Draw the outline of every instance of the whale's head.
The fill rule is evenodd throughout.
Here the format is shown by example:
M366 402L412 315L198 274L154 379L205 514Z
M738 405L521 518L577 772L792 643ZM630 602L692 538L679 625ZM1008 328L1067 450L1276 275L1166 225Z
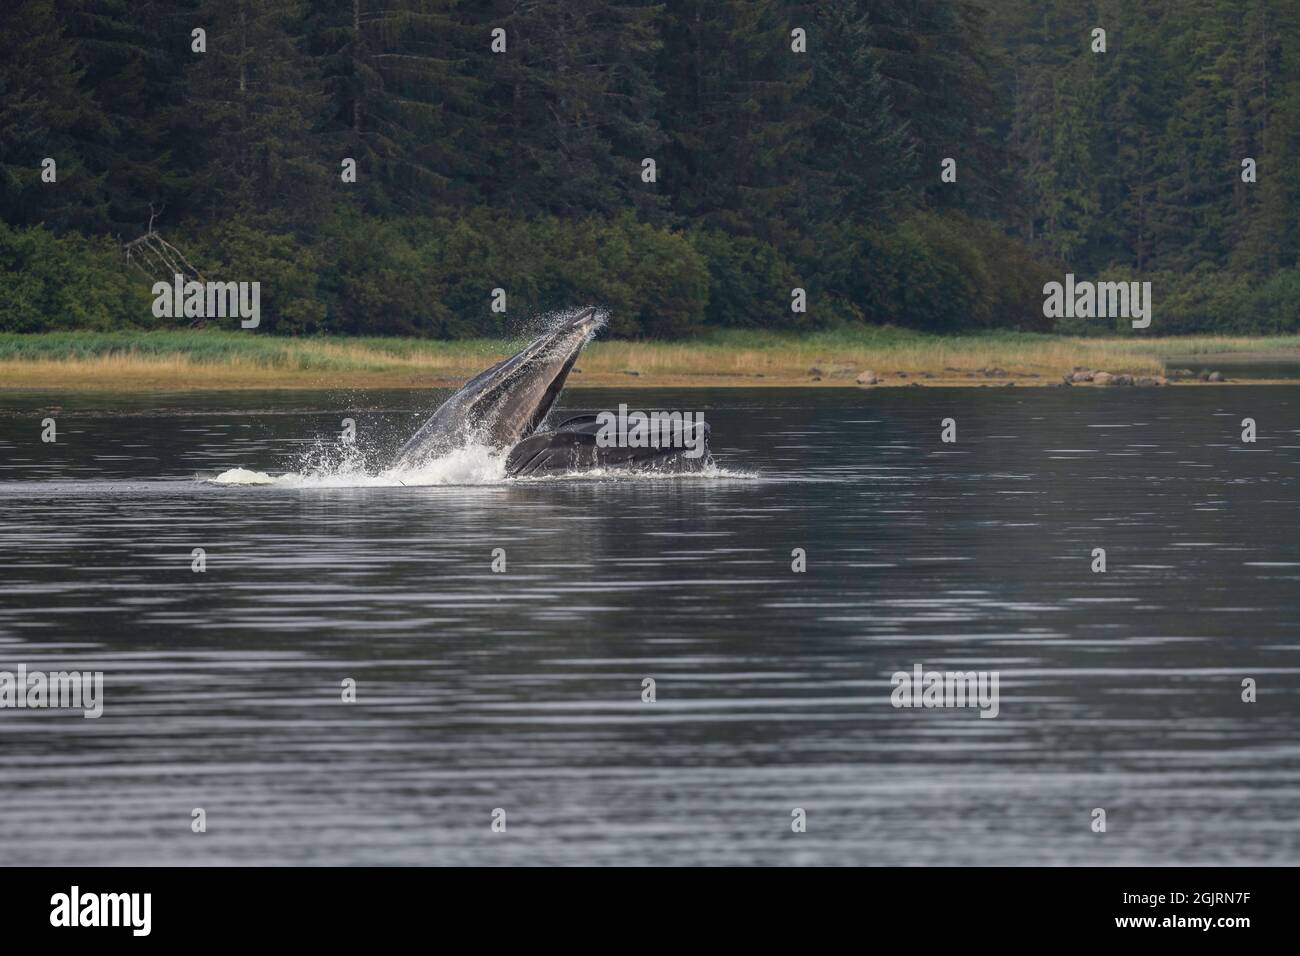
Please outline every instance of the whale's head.
M474 377L442 404L419 431L398 451L394 465L411 466L460 446L478 442L505 451L533 433L542 424L559 395L581 350L604 322L604 316L591 306L558 321L554 327L528 344L524 349Z

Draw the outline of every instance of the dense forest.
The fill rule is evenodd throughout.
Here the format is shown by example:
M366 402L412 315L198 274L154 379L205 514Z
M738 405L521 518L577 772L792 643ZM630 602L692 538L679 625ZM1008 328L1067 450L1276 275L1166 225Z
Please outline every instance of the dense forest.
M0 7L0 331L160 326L150 309L152 281L171 278L159 259L127 255L124 246L153 229L205 278L262 282L262 332L447 336L496 335L535 312L590 302L609 307L614 335L683 336L708 327L808 328L867 322L945 331L993 327L1044 329L1042 284L1073 272L1081 278L1152 281L1155 333L1300 329L1300 0L608 0L5 0ZM1123 331L1126 322L1059 320L1062 331ZM792 310L793 288L806 289L807 311ZM496 288L506 291L506 312L491 309Z

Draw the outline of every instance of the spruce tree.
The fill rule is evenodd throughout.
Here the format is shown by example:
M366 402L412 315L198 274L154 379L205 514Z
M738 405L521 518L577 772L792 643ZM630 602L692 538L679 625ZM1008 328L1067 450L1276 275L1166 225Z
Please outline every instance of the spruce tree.
M174 155L172 129L185 95L182 72L189 58L192 21L185 4L144 0L62 0L66 42L72 45L84 94L95 101L94 118L84 117L74 128L80 156L102 179L108 209L106 227L112 234L130 237L144 230L152 213L167 209L177 210L188 186Z
M341 200L340 175L342 156L325 150L315 134L324 125L327 100L314 64L301 50L305 5L297 0L203 0L195 19L207 32L207 52L195 57L187 71L189 91L184 108L191 135L187 151L194 165L194 179L205 216L218 219L237 213L265 227L309 230L327 205Z
M92 97L80 86L82 71L77 67L74 45L66 38L63 18L55 0L9 0L0 7L0 218L11 224L45 223L58 229L101 230L108 226L107 206L103 191L103 177L88 166L79 144L77 131L99 122ZM42 182L43 161L53 159L55 182Z
M329 120L322 139L357 160L361 174L357 189L372 210L422 212L453 202L469 203L477 197L470 181L478 174L476 150L482 148L479 104L487 86L471 74L469 64L485 51L475 31L456 10L459 0L406 0L400 3L371 0L324 0L313 5L309 23L309 46L329 98Z

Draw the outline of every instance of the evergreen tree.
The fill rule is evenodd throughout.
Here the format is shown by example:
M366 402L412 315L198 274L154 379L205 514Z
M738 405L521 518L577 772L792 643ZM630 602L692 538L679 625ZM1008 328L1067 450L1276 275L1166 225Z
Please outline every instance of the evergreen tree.
M177 204L189 186L176 163L170 133L185 93L181 71L189 56L191 18L185 4L142 0L61 0L66 39L72 46L84 94L95 101L94 115L84 116L73 128L80 156L102 179L101 186L107 206L107 231L130 237L144 230L152 213Z
M102 193L102 179L88 167L78 143L77 129L98 123L93 100L79 84L82 74L76 64L74 44L68 42L55 0L9 0L0 7L0 218L11 224L45 223L60 229L98 230L107 226L107 209ZM43 161L54 159L54 183L42 181Z
M372 209L382 211L429 211L449 202L470 202L476 197L470 181L478 174L476 151L483 149L476 111L487 85L471 75L467 64L486 53L476 32L458 14L459 0L411 0L401 3L366 0L328 0L314 5L310 23L310 50L319 65L319 73L330 96L330 123L322 139L356 160L360 171L358 189Z
M805 96L810 70L791 49L791 24L775 2L760 0L739 4L718 4L703 0L686 0L669 10L658 76L665 91L662 117L669 134L665 165L672 178L676 212L743 235L755 235L780 243L792 222L806 215L799 207L806 133L812 114Z
M1075 69L1075 76L1062 81L1057 88L1052 113L1053 127L1045 163L1041 166L1037 192L1041 197L1042 237L1054 254L1070 262L1087 247L1094 234L1100 209L1097 181L1090 175L1093 165L1090 150L1094 137L1087 101L1080 90L1085 81L1078 75L1085 70Z
M531 308L592 297L621 305L617 334L678 333L700 320L735 326L786 326L834 317L942 328L1021 321L1040 269L1155 274L1203 327L1243 324L1262 302L1271 327L1286 328L1300 247L1300 0L510 0L10 0L0 7L0 210L13 289L47 288L30 263L75 260L79 234L131 238L160 210L162 229L200 247L205 265L268 277L268 329L460 335L498 328L481 310L485 289L511 275ZM809 290L814 314L793 317L783 298L796 284ZM112 243L98 240L95 268L115 269ZM957 183L941 182L940 161L957 160ZM357 160L357 183L340 180L344 157ZM40 182L44 158L57 161L57 183ZM206 52L191 50L191 30L206 30ZM38 308L9 325L40 328ZM1242 181L1244 158L1256 160L1257 182ZM1092 50L1095 28L1106 30L1106 52ZM792 49L793 30L806 34L806 53ZM643 160L654 160L656 182L644 180Z
M894 116L888 91L870 51L868 20L858 0L825 0L817 6L812 35L811 76L803 108L810 116L803 169L806 207L810 222L839 221L861 223L882 221L890 211L904 203L915 174L915 144L904 122Z
M185 113L192 135L187 151L195 166L194 177L204 216L219 220L235 212L267 227L307 230L328 203L343 201L344 187L340 180L341 156L324 151L314 133L324 125L327 100L315 65L300 50L305 5L297 0L203 0L195 17L207 31L207 52L195 57L187 71L189 90Z
M985 9L971 0L875 0L865 4L873 45L871 51L887 84L897 119L907 122L917 146L917 186L930 205L957 207L980 212L1004 212L1010 186L1001 179L1006 154L994 134L998 96L992 81L993 66L985 36ZM959 189L939 180L942 159L957 159Z
M490 201L524 213L548 212L563 216L611 215L628 208L652 209L657 203L657 189L641 180L641 160L656 157L661 136L654 114L658 96L650 73L659 44L656 29L657 7L623 0L567 0L563 3L539 3L526 0L497 0L479 26L478 75L489 85L484 148L477 184ZM505 30L505 52L490 53L490 30Z
M1232 125L1233 235L1235 243L1231 265L1242 271L1261 274L1296 265L1300 246L1300 35L1300 3L1271 3L1266 0L1251 1L1242 21L1241 57L1234 81ZM1243 182L1240 163L1247 155L1257 160L1257 182Z

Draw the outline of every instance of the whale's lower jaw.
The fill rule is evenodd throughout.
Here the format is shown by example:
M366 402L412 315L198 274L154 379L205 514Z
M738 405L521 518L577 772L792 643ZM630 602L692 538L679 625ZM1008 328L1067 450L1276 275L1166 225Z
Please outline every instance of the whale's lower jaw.
M579 354L604 319L590 306L565 320L514 355L479 374L450 396L400 449L394 459L393 467L415 467L437 456L471 444L483 444L505 453L540 427L559 396Z
M522 477L563 474L597 469L678 473L700 472L711 463L708 441L710 427L702 422L697 425L678 423L675 429L659 447L605 446L598 442L600 427L597 416L584 416L566 421L555 429L536 433L515 445L506 460L506 475L512 477Z
M702 421L670 421L666 431L656 435L654 446L603 442L599 416L572 417L551 430L538 432L560 394L580 352L602 321L594 308L586 308L510 357L479 374L448 398L398 452L393 467L416 467L435 457L472 444L484 445L506 456L505 474L516 477L560 474L594 469L672 472L702 471L710 463L708 426Z

